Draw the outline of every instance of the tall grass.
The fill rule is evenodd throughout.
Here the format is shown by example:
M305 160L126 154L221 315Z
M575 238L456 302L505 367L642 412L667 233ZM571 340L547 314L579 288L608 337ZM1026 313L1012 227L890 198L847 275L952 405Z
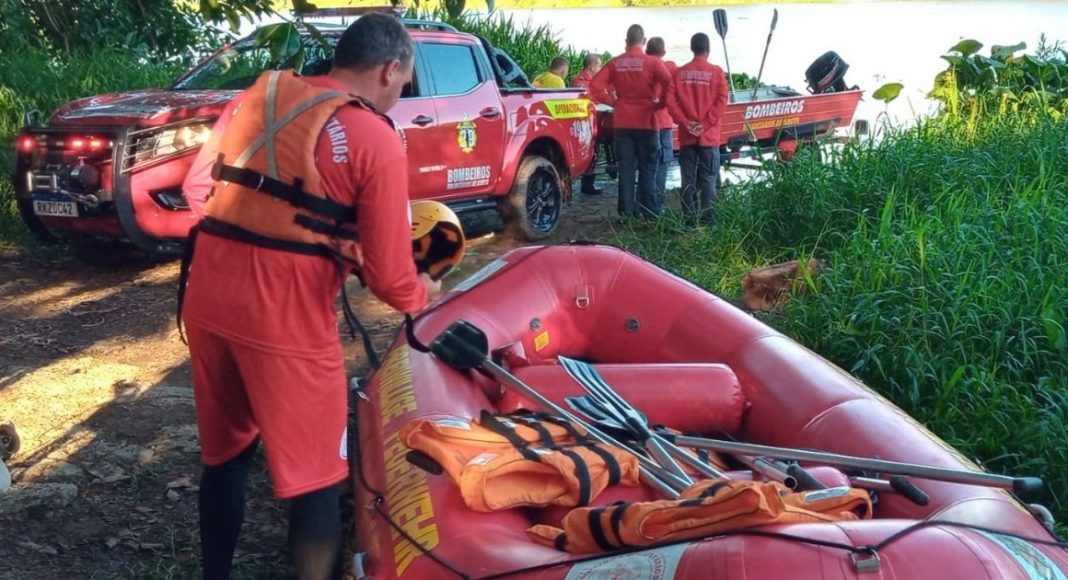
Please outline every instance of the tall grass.
M28 233L22 225L15 206L14 191L10 180L13 163L13 142L23 123L24 115L31 110L40 111L42 122L55 110L65 103L75 99L103 93L141 88L166 86L185 69L185 63L156 64L147 63L124 51L104 50L94 53L55 57L38 50L27 50L22 52L5 54L0 60L0 245L22 244L26 241Z
M741 275L750 267L811 254L829 261L830 271L814 280L814 291L768 322L871 384L956 447L995 470L1044 476L1058 519L1068 518L1068 172L1068 121L1017 115L993 118L932 120L908 131L893 131L877 144L847 146L826 163L804 157L770 172L767 181L734 187L717 206L720 219L715 228L678 231L671 222L620 232L622 244L726 296L739 295Z

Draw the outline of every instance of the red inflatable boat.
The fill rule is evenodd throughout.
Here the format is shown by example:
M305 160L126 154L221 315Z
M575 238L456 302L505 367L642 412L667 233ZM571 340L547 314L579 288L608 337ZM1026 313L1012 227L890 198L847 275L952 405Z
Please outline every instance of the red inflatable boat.
M930 497L924 506L887 490L877 491L871 519L825 523L792 523L729 531L685 541L594 555L572 554L533 542L526 531L537 524L558 525L567 508L476 511L467 508L453 479L415 466L400 435L405 425L416 419L442 415L477 419L482 411L503 412L531 405L520 393L483 373L458 371L414 346L430 342L458 320L466 320L485 332L492 359L525 384L557 402L583 391L563 370L559 357L588 361L617 392L656 422L684 431L754 443L978 472L979 468L869 388L819 356L715 296L624 251L607 246L573 245L523 248L507 254L464 281L415 321L411 338L402 333L365 386L357 409L360 444L354 455L358 511L358 568L366 578L665 579L821 579L868 578L953 579L1066 578L1068 552L1024 503L1002 489L914 477L908 478ZM592 502L595 506L657 498L642 486L607 490ZM760 477L735 470L731 476L742 479Z

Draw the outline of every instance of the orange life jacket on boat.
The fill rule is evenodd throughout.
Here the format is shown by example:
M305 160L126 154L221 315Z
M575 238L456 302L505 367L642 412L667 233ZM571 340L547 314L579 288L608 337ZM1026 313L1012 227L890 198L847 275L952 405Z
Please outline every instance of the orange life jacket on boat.
M370 103L354 95L311 85L302 81L291 71L267 71L248 91L220 142L218 160L211 172L217 184L205 207L205 216L199 228L204 232L275 249L342 259L347 266L358 268L363 261L355 229L356 207L335 202L326 195L315 162L316 143L324 126L338 108L349 105L358 106L378 114ZM385 122L393 124L388 118L379 114Z
M492 415L484 410L477 422L455 417L430 417L411 421L400 431L401 438L408 447L426 454L435 459L458 485L466 505L475 511L491 511L523 506L585 506L610 484L637 485L639 472L637 458L622 449L593 442L585 433L567 421L539 413L504 415Z
M603 507L574 509L562 520L563 529L545 525L536 525L527 532L538 543L575 553L591 553L703 537L730 530L772 524L798 523L866 519L871 517L871 499L864 490L844 487L805 492L793 493L779 483L715 479L698 482L683 492L678 499L615 504Z

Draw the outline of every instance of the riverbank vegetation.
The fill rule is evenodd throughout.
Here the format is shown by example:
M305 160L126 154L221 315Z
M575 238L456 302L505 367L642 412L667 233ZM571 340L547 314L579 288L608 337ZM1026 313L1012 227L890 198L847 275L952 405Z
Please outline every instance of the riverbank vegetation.
M811 292L764 320L861 378L953 445L992 470L1045 477L1048 493L1044 499L1062 522L1068 515L1068 257L1068 114L1068 68L1062 48L1043 46L1032 55L1022 54L1024 46L993 47L988 55L980 55L981 43L969 40L953 47L931 95L943 103L941 114L909 128L880 127L876 139L826 151L824 156L800 155L791 164L768 163L764 178L728 187L717 206L718 220L714 228L681 229L678 219L621 230L619 243L725 297L739 297L741 276L750 268L784 260L814 256L826 260L830 269L809 281Z

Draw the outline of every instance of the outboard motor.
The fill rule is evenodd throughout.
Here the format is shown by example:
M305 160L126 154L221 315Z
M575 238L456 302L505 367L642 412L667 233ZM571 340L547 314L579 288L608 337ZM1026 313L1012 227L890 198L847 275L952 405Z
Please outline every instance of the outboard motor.
M808 68L805 73L809 91L814 94L839 92L850 90L846 85L843 77L850 66L834 51L828 51L813 62Z

